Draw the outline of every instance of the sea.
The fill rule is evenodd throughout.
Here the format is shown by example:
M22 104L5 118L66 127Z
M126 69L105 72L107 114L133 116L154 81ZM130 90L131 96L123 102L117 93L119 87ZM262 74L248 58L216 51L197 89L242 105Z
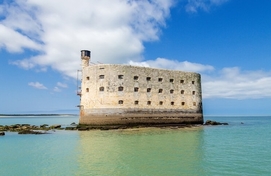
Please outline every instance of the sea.
M0 176L39 176L44 175L55 176L83 175L90 176L266 176L271 176L271 116L204 116L205 120L212 120L229 123L229 125L215 126L204 126L188 128L141 128L103 131L99 130L87 131L70 131L60 130L52 131L48 134L38 135L20 135L14 132L6 132L6 136L0 136ZM68 126L73 122L78 123L78 115L72 115L68 116L20 116L0 117L0 125L23 124L30 124L34 125L49 124L60 124L63 126Z

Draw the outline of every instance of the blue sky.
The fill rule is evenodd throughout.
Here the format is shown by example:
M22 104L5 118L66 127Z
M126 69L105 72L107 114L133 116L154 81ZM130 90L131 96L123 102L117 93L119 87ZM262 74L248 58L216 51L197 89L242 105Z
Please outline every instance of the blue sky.
M137 65L169 69L199 72L202 77L204 115L271 115L271 58L271 1L267 0L179 0L151 0L147 1L125 0L102 0L98 1L90 0L46 0L18 0L10 1L0 0L0 113L78 113L79 97L76 96L76 72L80 67L80 50L85 49L92 51L92 63L115 63Z

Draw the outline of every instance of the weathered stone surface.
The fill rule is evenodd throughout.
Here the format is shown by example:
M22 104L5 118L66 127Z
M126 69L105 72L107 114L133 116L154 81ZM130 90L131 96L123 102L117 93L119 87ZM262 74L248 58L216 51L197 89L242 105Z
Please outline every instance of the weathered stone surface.
M55 129L60 128L61 128L61 125L57 124L53 125L49 128Z
M126 124L137 123L154 125L157 124L174 123L183 124L188 123L199 124L203 124L201 86L201 79L200 74L191 72L176 71L123 65L104 64L92 65L88 64L90 57L84 54L90 51L81 51L82 61L82 90L78 93L81 97L80 108L80 116L79 123L87 125L120 125L125 126Z

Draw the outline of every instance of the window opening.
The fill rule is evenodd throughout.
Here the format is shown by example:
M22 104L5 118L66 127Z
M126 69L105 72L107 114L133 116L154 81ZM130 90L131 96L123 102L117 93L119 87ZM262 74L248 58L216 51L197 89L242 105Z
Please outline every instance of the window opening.
M192 81L192 84L196 83L194 82L196 81Z
M163 105L163 101L161 101L160 100L159 105Z
M87 79L88 80L89 80L89 76L85 78Z
M192 94L195 95L195 91L192 91Z
M100 87L99 89L100 91L104 91L104 87Z
M138 80L139 77L138 76L134 76L134 80Z
M118 75L119 80L120 79L123 79L123 75Z
M162 93L163 91L163 89L159 89L158 92L158 93Z
M151 80L151 77L146 77L146 80L149 81Z
M86 92L89 92L89 88L86 88Z
M123 104L123 100L119 100L118 103L119 104Z
M147 88L147 92L151 92L151 88Z
M185 104L185 102L180 103L182 104L183 107Z
M181 80L180 83L184 83L184 80Z
M137 87L135 87L134 90L134 92L138 92L139 88Z
M162 82L163 78L158 78L158 82Z
M193 105L196 106L196 102L193 102Z
M171 88L170 93L173 94L174 92L173 88L172 90Z
M174 102L171 102L171 105L174 105Z
M181 90L181 94L184 94L184 90Z
M104 79L104 75L99 75L99 79Z
M151 101L147 101L147 105L151 105Z
M118 86L118 91L123 91L124 88L121 86L119 88Z
M140 104L138 103L140 102L136 100L134 103L136 105Z
M173 84L174 80L175 79L170 79L170 83L171 81Z

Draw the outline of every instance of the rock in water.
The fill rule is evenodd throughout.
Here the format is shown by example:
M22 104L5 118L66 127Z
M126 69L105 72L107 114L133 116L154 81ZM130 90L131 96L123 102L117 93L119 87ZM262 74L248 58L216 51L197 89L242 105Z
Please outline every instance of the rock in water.
M0 132L0 136L4 136L5 134L5 132Z

